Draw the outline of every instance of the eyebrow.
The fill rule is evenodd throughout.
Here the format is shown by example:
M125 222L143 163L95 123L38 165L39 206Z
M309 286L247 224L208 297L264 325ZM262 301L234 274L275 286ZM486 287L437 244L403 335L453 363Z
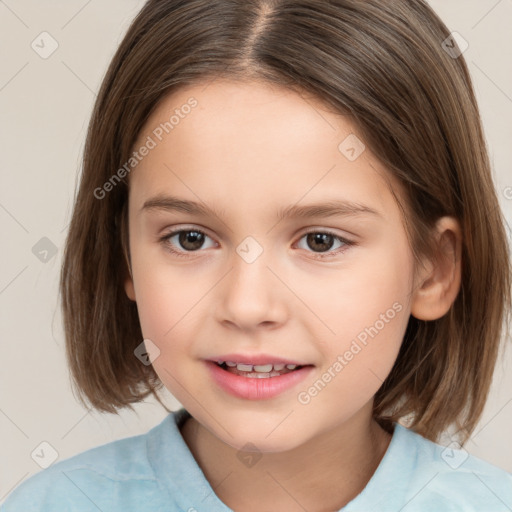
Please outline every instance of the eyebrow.
M277 215L277 219L281 221L288 218L306 218L321 217L344 216L352 216L368 214L383 217L381 213L374 209L366 205L356 202L345 200L331 200L325 202L300 206L295 204L278 210ZM203 204L193 201L181 199L173 196L167 196L159 195L145 201L140 211L177 211L200 216L209 216L222 217L222 213Z

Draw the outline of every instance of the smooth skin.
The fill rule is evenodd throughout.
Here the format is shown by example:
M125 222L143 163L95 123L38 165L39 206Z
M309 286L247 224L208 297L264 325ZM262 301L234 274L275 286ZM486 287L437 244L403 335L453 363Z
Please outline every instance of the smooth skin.
M218 497L236 512L257 512L275 510L322 512L340 509L364 489L385 453L392 437L371 418L373 398L394 365L410 315L432 321L447 313L460 288L461 228L455 219L446 216L437 223L438 257L416 268L399 209L389 189L390 185L403 200L402 189L367 147L353 162L337 146L351 134L358 135L349 118L330 111L316 99L264 83L217 80L180 89L163 99L140 132L135 148L143 144L156 128L193 96L199 103L147 155L130 175L129 216L131 275L125 282L126 293L137 305L143 335L161 350L152 365L165 386L193 416L182 428L183 437ZM247 354L267 353L316 366L306 381L270 400L246 400L229 395L213 382L204 361L233 352ZM298 393L309 389L365 329L374 325L396 303L402 307L335 376L307 405L299 402ZM277 212L291 205L303 206L335 200L347 200L364 204L378 213L278 219ZM215 216L160 209L142 209L146 201L158 195L172 195L181 199L195 201L218 211ZM236 248L250 235L264 251L251 264L241 257ZM179 234L165 241L160 239L175 229L205 232L204 242L180 244ZM253 466L245 465L237 455L249 442L263 455ZM307 232L335 234L316 242ZM337 235L355 244L347 245L335 239ZM172 254L169 246L183 255Z

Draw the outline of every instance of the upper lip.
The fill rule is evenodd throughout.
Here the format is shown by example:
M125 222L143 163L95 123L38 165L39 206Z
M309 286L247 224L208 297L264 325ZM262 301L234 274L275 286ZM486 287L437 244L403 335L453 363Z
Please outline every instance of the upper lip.
M226 361L245 364L259 365L270 364L293 364L299 366L306 366L310 363L304 363L296 361L297 360L288 359L272 355L258 353L260 354L230 354L220 355L216 357L212 357L210 360L215 362L220 361Z

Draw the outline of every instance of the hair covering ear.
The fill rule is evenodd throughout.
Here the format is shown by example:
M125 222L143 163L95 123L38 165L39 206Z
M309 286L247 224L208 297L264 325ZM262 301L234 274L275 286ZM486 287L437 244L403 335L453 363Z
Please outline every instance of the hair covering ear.
M132 280L133 278L131 266L131 260L129 246L128 219L127 200L123 205L121 209L115 217L114 221L115 225L116 233L120 238L121 245L126 265L125 269L127 270L129 275Z

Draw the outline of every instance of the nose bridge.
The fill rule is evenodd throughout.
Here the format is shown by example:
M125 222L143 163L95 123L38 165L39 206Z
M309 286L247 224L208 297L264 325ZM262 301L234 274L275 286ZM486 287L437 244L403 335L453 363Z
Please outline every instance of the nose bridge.
M283 287L279 285L278 280L270 269L273 265L271 259L271 251L266 249L263 244L252 236L248 236L237 246L230 261L231 265L231 270L226 277L226 280L221 292L219 313L221 316L220 320L228 321L241 327L254 327L262 323L278 323L284 321L286 313L286 299Z

